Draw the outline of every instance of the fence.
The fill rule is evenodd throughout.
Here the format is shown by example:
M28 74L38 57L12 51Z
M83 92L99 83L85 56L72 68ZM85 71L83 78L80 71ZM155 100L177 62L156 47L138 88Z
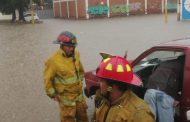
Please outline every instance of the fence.
M41 20L42 19L54 18L53 9L47 9L43 10L36 10L36 12Z

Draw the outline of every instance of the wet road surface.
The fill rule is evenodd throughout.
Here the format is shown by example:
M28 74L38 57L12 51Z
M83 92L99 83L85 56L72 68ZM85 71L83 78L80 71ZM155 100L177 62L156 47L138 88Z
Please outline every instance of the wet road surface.
M128 52L128 59L132 59L138 56L143 51L156 44L167 41L180 38L189 37L190 22L180 22L176 21L176 14L169 14L168 19L168 24L164 23L164 15L154 15L134 16L108 19L78 20L50 19L43 20L43 23L34 25L28 24L18 24L4 23L0 22L0 96L0 122L59 122L59 114L58 105L53 101L48 98L45 94L43 84L43 72L44 62L59 46L51 43L51 41L55 40L58 34L62 31L67 30L73 32L78 38L79 45L77 47L81 54L81 59L86 70L87 71L95 69L101 59L101 57L97 54L100 52L107 52L116 55L123 55L126 49ZM90 116L92 115L93 107L92 99L87 99L89 107L88 111Z

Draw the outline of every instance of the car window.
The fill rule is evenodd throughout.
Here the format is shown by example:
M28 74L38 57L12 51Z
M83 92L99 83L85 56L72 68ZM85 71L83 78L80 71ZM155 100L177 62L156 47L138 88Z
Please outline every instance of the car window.
M184 52L178 51L165 51L161 50L163 51L155 51L146 56L135 65L133 67L134 72L141 78L144 84L144 86L145 86L147 82L149 77L155 70L159 65L162 61L163 62L171 60L174 60L182 56L184 56Z
M140 63L136 63L138 64L133 67L138 67L138 66L143 64L146 63L147 64L148 62L152 63L150 62L154 63L154 60L156 64L156 61L165 61L175 59L179 57L180 55L184 55L184 53L183 52L175 51L156 51L154 52L153 52L144 58L140 61L138 62Z

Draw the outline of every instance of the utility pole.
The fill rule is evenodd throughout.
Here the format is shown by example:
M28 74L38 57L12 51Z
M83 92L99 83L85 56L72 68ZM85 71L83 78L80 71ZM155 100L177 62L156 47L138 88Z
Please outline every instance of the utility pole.
M180 0L177 0L177 21L180 21L180 9L181 3L180 5Z
M168 10L167 6L168 0L164 0L164 11L165 23L169 22L168 21L168 11L167 8Z
M31 11L32 15L32 24L34 25L35 24L34 19L34 15L33 6L33 2L34 1L30 0Z

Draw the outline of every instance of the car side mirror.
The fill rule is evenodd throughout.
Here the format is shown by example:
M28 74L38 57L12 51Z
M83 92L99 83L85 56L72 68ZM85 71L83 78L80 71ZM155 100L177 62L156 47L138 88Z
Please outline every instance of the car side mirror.
M186 113L187 119L189 122L190 120L190 111L189 109Z

